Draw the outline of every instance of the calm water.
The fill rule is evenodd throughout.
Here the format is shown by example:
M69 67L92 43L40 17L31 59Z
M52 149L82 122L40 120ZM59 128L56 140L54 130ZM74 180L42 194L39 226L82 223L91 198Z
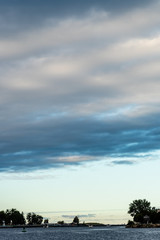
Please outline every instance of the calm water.
M21 229L0 229L0 240L57 240L55 239L62 240L104 240L102 239L109 240L156 240L160 239L160 229L125 229L124 227L94 228L81 228L75 227L77 228L47 228L49 229L37 228L27 229L27 232L23 233Z

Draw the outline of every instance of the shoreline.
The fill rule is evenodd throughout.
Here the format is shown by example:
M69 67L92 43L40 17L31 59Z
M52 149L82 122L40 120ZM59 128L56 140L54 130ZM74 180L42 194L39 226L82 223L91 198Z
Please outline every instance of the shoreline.
M114 224L116 225L110 224L92 224L94 225L88 224L82 224L76 225L66 224L62 225L54 224L50 223L50 224L32 225L12 225L0 226L0 229L5 229L20 228L51 228L49 227L56 228L60 228L69 227L73 228L78 227L117 227L124 226L124 227L127 225L121 224Z
M136 224L130 225L126 225L126 228L160 228L160 224L155 224L149 223L151 224Z

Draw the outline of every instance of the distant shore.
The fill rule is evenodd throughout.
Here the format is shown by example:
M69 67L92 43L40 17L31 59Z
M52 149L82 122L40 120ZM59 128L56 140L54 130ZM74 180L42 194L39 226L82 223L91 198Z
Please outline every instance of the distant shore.
M160 228L160 224L154 224L150 223L148 224L140 224L126 225L126 228Z
M123 224L106 224L96 223L90 224L92 223L86 224L88 223L84 224L73 225L71 224L62 224L64 225L55 224L49 223L51 224L43 224L27 225L28 224L24 225L12 225L0 226L0 229L11 228L9 229L14 228L44 228L53 227L57 228L62 227L60 228L69 227L111 227L126 226Z

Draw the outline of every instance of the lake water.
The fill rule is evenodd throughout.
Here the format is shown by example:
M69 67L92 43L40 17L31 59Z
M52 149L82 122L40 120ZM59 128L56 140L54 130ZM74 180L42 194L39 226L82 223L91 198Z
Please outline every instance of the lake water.
M67 228L46 228L48 229L40 228L29 228L28 227L27 232L22 232L22 229L0 229L0 240L156 240L160 239L160 229L127 229L123 227L109 227L105 228L101 227L85 228L81 227L69 228L65 227Z

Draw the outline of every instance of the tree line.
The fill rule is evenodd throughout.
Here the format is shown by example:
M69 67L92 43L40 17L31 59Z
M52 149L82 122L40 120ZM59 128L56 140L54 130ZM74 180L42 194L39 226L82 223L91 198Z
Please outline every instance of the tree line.
M129 224L133 224L134 222L143 224L144 223L154 223L152 224L160 223L160 210L155 208L156 207L152 207L150 202L145 199L137 199L139 200L134 200L133 202L129 204L129 208L128 212L133 218L133 222L129 221Z
M24 214L23 212L20 213L17 209L11 208L13 209L8 209L5 211L0 211L0 225L22 225L27 224L31 225L36 224L41 224L43 220L43 217L40 215L38 215L33 212L28 213L25 219Z
M30 225L34 225L38 224L38 225L42 224L43 220L43 218L42 216L37 214L33 212L28 212L25 219L24 214L23 212L20 213L17 209L11 208L13 209L8 209L5 211L0 211L0 225L22 225L26 224ZM75 216L72 223L75 224L79 225L79 218L76 216ZM48 224L48 219L44 219L44 224ZM57 223L63 225L64 223L64 221L60 221Z

